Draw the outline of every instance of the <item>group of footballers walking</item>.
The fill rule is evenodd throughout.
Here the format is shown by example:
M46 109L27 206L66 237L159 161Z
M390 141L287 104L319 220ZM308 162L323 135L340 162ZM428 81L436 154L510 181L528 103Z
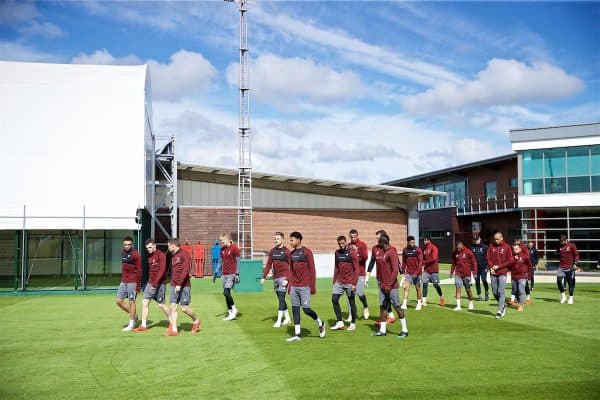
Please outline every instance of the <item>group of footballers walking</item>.
M365 290L375 266L379 295L379 329L370 335L377 337L386 336L388 324L395 322L394 309L402 328L397 336L400 340L409 337L405 314L411 285L415 287L417 294L416 312L427 306L428 284L432 284L438 293L440 306L444 306L445 302L439 278L438 250L428 237L423 238L424 247L420 248L412 236L407 237L407 245L400 254L390 243L390 236L382 230L376 232L376 245L372 247L370 261L367 244L360 239L357 229L349 232L349 240L343 235L337 237L337 248L334 254L332 296L331 300L336 321L331 330L347 329L351 331L356 329L357 312L356 297L362 302L364 320L369 320L370 314ZM456 312L462 310L461 296L463 286L469 300L468 309L473 311L475 298L471 289L471 279L475 281L478 300L482 300L481 283L485 292L485 300L489 302L488 270L490 275L492 293L498 304L497 319L504 317L508 306L516 305L517 311L523 311L525 304L530 304L530 293L534 284L534 271L538 262L538 254L532 241L525 245L517 239L511 246L504 241L501 232L495 232L490 245L483 244L479 235L474 235L471 249L459 241L452 255L451 277L455 285ZM182 250L178 239L168 240L168 250L171 254L170 305L165 305L167 271L165 254L156 248L155 240L149 239L144 243L148 254L149 277L143 292L141 325L137 327L136 297L141 288L141 256L133 247L133 239L126 236L122 253L122 281L119 287L116 304L131 317L123 331L147 331L148 305L154 299L169 321L166 336L178 336L178 308L192 319L192 334L199 330L201 321L191 307L190 272L192 262L189 254ZM316 294L316 271L313 252L302 244L303 236L299 231L289 234L289 249L284 245L285 235L277 231L274 236L274 247L269 251L261 282L271 276L278 303L278 313L274 328L294 323L293 335L286 341L301 341L301 311L315 321L321 338L326 336L326 324L311 307L311 296ZM240 250L227 235L220 235L223 293L227 310L225 321L236 320L238 313L231 291L239 280ZM557 276L557 285L561 293L561 303L573 304L576 264L579 259L577 249L563 234L559 242L558 252L560 260ZM345 295L348 301L349 315L345 322L342 316L340 298ZM508 272L511 274L512 292L510 301L504 300ZM292 309L291 319L286 300L286 294L290 297ZM400 303L400 285L403 289L403 301ZM566 295L566 285L569 291L568 301ZM398 275L403 275L399 284Z

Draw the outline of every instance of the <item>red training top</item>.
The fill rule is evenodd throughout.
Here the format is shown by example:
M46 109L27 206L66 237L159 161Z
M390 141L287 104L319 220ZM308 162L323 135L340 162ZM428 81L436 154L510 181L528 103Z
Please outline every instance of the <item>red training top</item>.
M359 239L357 239L356 242L350 245L356 246L356 250L358 254L359 266L359 276L366 276L366 264L368 257L368 249L367 244Z
M166 258L165 254L158 249L148 257L149 273L149 277L148 281L153 288L155 288L161 284L165 283L166 277Z
M531 279L533 272L533 267L530 258L525 256L522 251L518 254L513 256L513 257L510 269L511 269L511 278L513 281L523 279Z
M568 242L563 246L559 246L558 252L560 257L559 267L566 270L571 268L575 263L579 261L579 256L577 248L573 243Z
M239 248L233 242L228 246L222 247L220 252L221 256L222 268L222 275L229 275L238 273L237 266L237 259L241 254Z
M142 270L141 265L141 257L138 251L134 249L130 249L129 251L122 250L121 254L122 264L122 277L121 281L124 283L137 283L139 287L141 280L141 275Z
M342 284L347 284L356 285L358 280L360 268L359 267L359 258L358 253L349 246L344 249L337 249L334 255L334 268L333 283L338 282Z
M529 250L527 246L525 244L521 243L519 245L521 249L521 251L522 252L518 253L522 255L522 257L529 258L530 258Z
M472 273L475 277L477 274L477 262L473 252L467 247L463 247L463 249L459 251L457 250L453 253L452 258L452 264L450 273L455 274L460 277L470 277Z
M397 289L399 287L397 277L399 273L399 261L396 248L391 246L385 249L376 245L373 249L373 257L375 257L376 267L376 275L380 289L387 290Z
M192 263L191 256L180 248L176 253L172 254L171 261L171 286L190 287L190 272Z
M420 275L422 272L423 258L423 254L421 248L417 246L411 247L406 246L403 250L402 255L402 265L404 269L405 274L414 275Z
M439 273L439 259L438 248L430 241L423 250L423 257L424 271L428 273Z
M305 247L300 247L291 251L291 261L289 281L289 287L310 287L312 295L316 293L316 273L313 254L311 250Z
M508 269L512 262L512 250L510 246L506 242L502 241L498 246L493 242L489 244L487 252L486 257L490 271L493 266L497 265L500 267L495 272L496 275L507 275Z
M267 261L265 265L262 277L263 279L266 278L271 269L273 270L273 279L282 278L287 278L289 274L290 267L291 261L291 254L289 250L284 246L272 248L269 252Z

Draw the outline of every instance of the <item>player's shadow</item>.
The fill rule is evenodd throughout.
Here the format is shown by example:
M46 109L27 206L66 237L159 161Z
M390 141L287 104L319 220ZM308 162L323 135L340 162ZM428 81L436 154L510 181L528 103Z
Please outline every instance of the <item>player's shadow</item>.
M559 302L559 299L553 298L539 297L535 299L537 300L541 300L545 302Z
M303 337L308 337L311 332L312 331L306 328L302 327L301 326L301 331L300 335ZM294 325L288 325L286 330L287 332L290 336L294 336L295 334L295 329Z
M151 324L149 325L151 328L155 328L161 327L168 328L169 324L169 321L167 320L162 320L157 322L151 321L147 321Z
M260 322L269 321L269 320L275 322L277 319L278 318L274 316L270 316L270 317L263 318Z
M477 310L473 309L475 310L470 310L467 312L482 315L489 315L493 316L496 315L492 312L485 310Z

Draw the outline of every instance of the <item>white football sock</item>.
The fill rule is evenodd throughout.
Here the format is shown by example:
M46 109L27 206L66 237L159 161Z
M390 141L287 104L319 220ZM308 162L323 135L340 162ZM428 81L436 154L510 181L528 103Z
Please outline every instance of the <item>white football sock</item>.
M407 328L406 319L407 318L402 318L400 319L401 327L401 331L404 332L408 332Z
M147 322L146 320L142 320L141 325L142 327L146 327L147 326Z
M278 311L278 315L277 322L281 322L281 321L283 317L283 311Z
M295 325L294 327L295 335L298 336L300 335L301 331L301 326L299 325Z
M385 333L387 332L386 329L387 322L381 322L380 325L380 332Z
M131 319L129 322L128 326L132 328L135 326L135 320Z

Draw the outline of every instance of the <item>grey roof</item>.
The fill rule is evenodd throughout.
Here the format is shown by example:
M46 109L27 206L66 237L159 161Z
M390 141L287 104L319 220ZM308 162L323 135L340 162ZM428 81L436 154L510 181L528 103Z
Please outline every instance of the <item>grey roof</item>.
M511 142L524 142L533 141L571 138L597 136L600 136L600 123L596 122L597 123L591 123L571 125L533 128L515 129L510 130L510 136Z
M284 183L292 183L334 188L346 189L387 194L406 194L421 197L445 195L447 194L444 192L385 185L376 185L354 183L313 178L290 176L253 171L252 174L253 179L258 179ZM185 164L180 162L177 169L181 170L231 176L235 176L239 173L237 169L232 169Z
M383 185L397 185L408 184L425 179L458 173L477 167L485 166L518 158L516 153L509 154L464 164L430 172L418 175L403 178L383 183Z

